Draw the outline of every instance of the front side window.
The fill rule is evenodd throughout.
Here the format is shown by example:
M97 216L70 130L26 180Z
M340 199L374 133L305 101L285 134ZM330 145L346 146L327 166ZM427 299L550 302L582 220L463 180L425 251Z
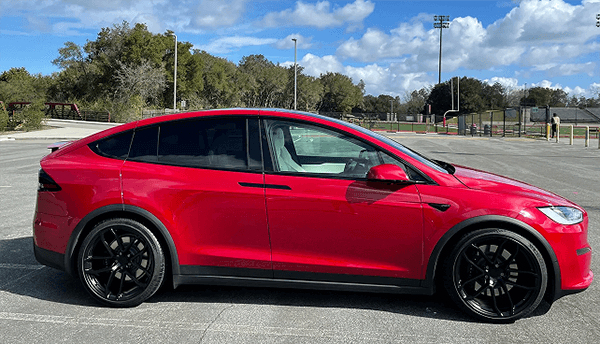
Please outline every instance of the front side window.
M383 162L377 150L372 146L354 138L335 131L308 124L277 120L265 120L265 128L275 171L284 172L315 174L355 178L365 178L369 169Z

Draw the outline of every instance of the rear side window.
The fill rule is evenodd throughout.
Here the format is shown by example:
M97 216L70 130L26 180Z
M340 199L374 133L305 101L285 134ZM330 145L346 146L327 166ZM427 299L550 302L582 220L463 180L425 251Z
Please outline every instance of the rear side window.
M216 118L208 119L185 121L180 121L162 124L159 130L158 155L158 162L174 165L190 167L203 167L219 169L248 169L247 154L247 141L246 118Z
M95 153L107 157L121 159L126 159L128 155L129 150L131 143L132 135L133 131L130 130L125 132L108 137L92 143L89 146Z
M135 130L134 136L129 155L129 160L145 162L157 162L157 153L158 133L159 127L154 125L154 127L144 128Z

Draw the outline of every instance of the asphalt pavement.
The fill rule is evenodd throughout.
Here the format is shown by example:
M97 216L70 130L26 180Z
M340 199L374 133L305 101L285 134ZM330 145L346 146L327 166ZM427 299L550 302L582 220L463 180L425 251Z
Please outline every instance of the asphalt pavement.
M63 129L59 132L50 129L26 136L18 134L0 136L0 294L0 343L54 343L58 342L131 343L164 342L227 343L462 343L493 342L518 343L600 343L600 288L597 280L587 291L560 299L549 309L542 307L529 317L507 325L496 325L474 322L441 297L434 297L300 290L231 287L183 286L173 291L162 291L139 307L127 309L113 309L97 305L85 292L78 281L57 270L39 265L33 257L31 227L35 205L39 160L50 151L45 147L54 140L74 139L105 129L100 125L59 123ZM543 140L459 137L403 133L388 135L427 156L504 175L530 183L566 197L586 208L589 215L589 240L594 250L592 268L599 272L600 222L600 152L596 145L585 149L581 140L571 147L565 139L558 143Z

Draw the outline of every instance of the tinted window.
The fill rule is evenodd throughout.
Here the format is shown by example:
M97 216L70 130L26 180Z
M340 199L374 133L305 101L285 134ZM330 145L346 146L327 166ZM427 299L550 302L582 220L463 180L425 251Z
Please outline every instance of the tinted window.
M126 159L129 151L133 131L130 130L125 132L115 135L109 137L95 142L95 143L90 144L90 148L96 153L104 156L116 158L121 159Z
M134 136L129 155L129 160L141 161L146 162L157 162L157 151L158 131L158 127L154 125L154 127L138 129L135 130Z
M247 169L246 128L246 120L241 118L218 118L216 119L208 119L181 121L167 123L160 125L158 156L158 162L182 166L197 167Z

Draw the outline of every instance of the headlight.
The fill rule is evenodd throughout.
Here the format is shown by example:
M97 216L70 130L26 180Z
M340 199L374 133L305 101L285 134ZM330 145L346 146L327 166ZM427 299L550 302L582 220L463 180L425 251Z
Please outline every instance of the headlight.
M567 225L571 225L579 223L583 220L583 212L578 209L570 207L560 206L552 206L548 207L537 208L551 219L556 222L560 224Z

